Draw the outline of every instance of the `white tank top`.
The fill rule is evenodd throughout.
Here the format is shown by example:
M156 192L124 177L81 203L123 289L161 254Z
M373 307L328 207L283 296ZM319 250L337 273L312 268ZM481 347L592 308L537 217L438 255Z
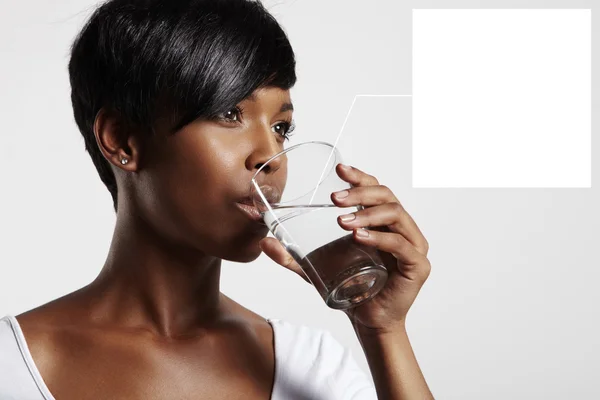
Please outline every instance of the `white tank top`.
M329 332L277 319L267 319L273 329L275 341L275 380L271 400L376 400L377 396L371 376L363 372L357 364L350 351L333 338ZM0 319L0 400L56 400L49 391L33 360L19 324L14 316L8 315Z

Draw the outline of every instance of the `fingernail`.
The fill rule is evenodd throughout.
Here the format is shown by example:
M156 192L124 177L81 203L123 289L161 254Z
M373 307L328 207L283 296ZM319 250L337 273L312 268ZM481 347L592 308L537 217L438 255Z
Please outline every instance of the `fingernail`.
M335 193L334 194L335 197L339 199L341 199L347 197L349 193L348 190L345 190Z
M348 214L340 216L341 221L344 222L348 222L354 220L356 217L354 213L350 213L352 214Z
M365 229L363 228L361 228L356 231L357 236L362 237L367 237L369 236L369 232Z
M342 169L346 170L347 171L351 170L351 167L348 165L344 164L340 164Z

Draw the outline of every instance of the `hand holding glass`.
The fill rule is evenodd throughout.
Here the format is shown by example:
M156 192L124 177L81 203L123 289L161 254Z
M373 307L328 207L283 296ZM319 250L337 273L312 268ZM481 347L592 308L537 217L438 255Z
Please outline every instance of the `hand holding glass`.
M362 210L362 206L338 207L330 200L331 193L352 188L351 184L341 179L335 171L336 164L342 163L340 152L330 143L313 141L302 143L288 148L269 159L256 173L251 181L253 202L271 232L299 264L310 281L318 291L328 306L335 309L346 309L357 306L375 296L385 284L388 274L376 248L355 241L351 232L341 228L337 221L337 216Z

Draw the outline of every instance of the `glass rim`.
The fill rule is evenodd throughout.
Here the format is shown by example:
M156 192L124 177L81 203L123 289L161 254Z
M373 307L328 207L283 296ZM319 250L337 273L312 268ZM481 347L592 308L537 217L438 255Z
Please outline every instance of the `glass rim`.
M255 179L260 172L273 160L278 157L300 146L311 144L319 144L327 146L331 148L332 150L329 157L331 159L331 155L335 153L338 159L340 155L339 151L335 145L328 142L320 141L308 141L306 142L299 143L285 149L269 158L256 172L252 177L251 182L255 183Z

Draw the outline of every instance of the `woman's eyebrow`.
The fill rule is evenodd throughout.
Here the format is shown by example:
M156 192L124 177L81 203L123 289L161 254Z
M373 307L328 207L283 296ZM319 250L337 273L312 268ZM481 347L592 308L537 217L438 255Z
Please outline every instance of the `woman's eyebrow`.
M291 103L287 103L287 102L283 104L280 110L281 114L283 112L289 111L293 111L294 109L293 104Z

